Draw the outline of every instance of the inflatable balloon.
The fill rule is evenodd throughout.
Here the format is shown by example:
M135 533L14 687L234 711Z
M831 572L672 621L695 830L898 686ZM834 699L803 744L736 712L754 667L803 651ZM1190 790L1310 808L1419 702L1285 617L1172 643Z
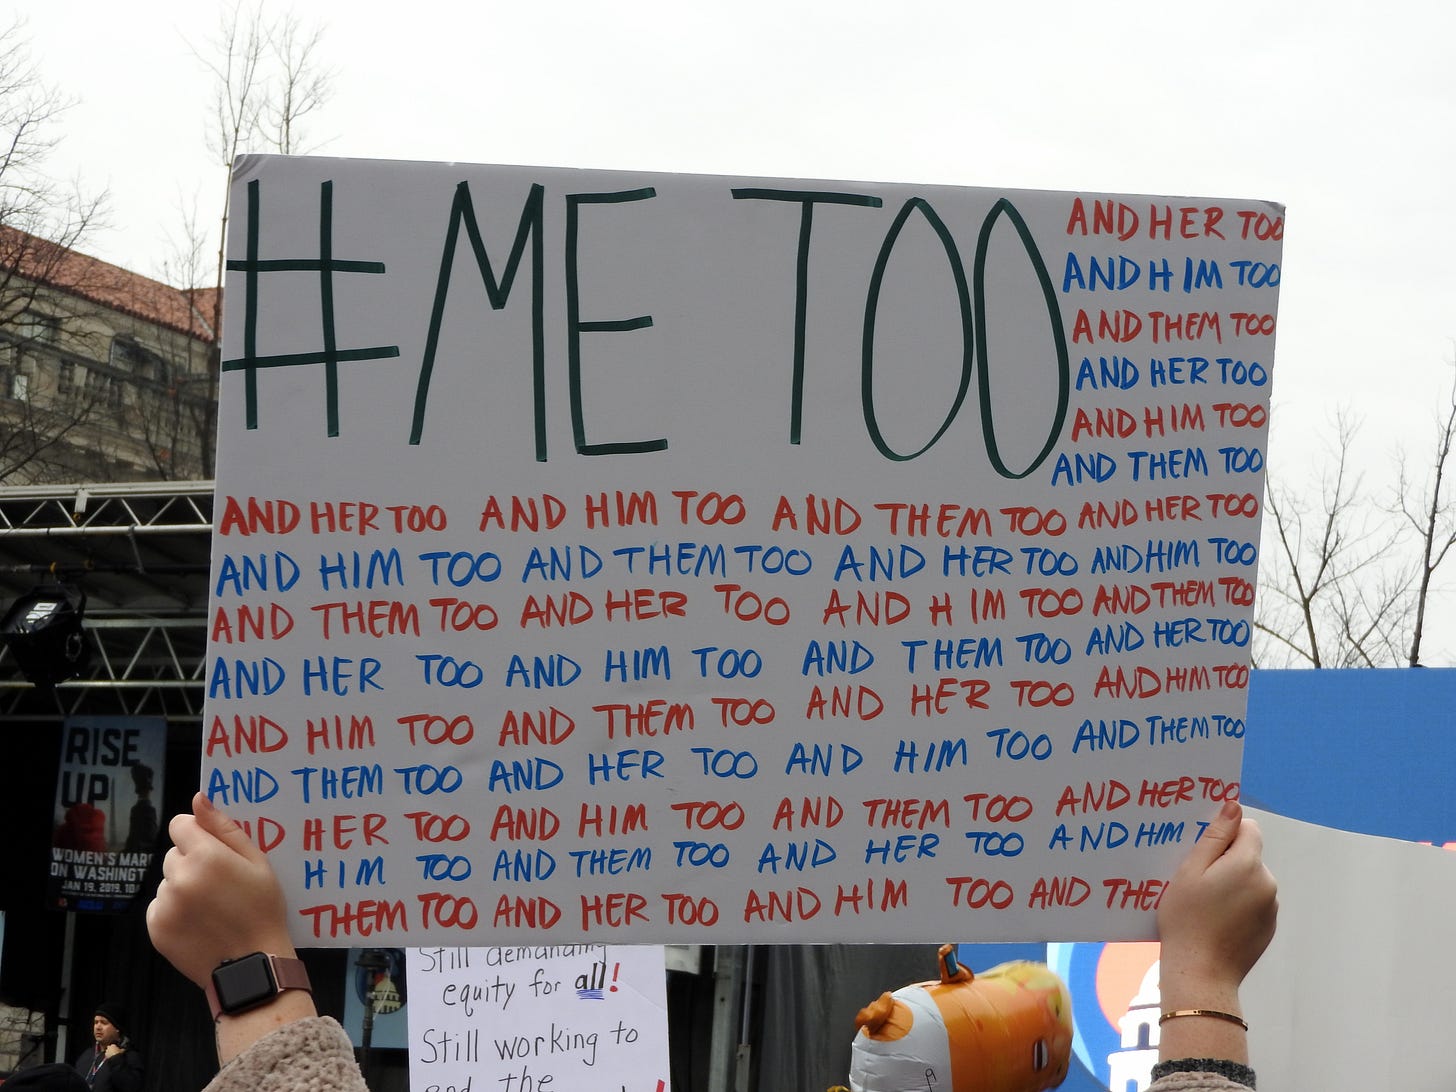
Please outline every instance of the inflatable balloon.
M1005 963L977 975L956 962L953 944L939 949L940 978L885 993L856 1016L859 1032L853 1041L850 1080L851 1092L1038 1092L1060 1086L1068 1072L1073 1034L1069 993L1060 978L1044 964L1022 961Z

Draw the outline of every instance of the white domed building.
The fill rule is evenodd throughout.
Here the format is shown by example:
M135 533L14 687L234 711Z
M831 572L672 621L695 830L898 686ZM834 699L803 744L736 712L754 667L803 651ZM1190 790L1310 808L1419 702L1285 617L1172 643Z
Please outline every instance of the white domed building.
M1145 975L1125 1014L1118 1021L1121 1037L1121 1047L1108 1055L1110 1092L1143 1092L1151 1082L1151 1071L1157 1059L1159 1033L1158 1018L1161 1010L1159 980L1160 963L1155 961Z

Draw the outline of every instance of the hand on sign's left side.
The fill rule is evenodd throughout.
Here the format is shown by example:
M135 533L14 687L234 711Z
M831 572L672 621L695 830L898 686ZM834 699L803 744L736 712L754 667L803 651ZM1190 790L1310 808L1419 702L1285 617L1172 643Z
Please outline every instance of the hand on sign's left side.
M163 861L163 879L146 913L147 927L155 947L179 972L204 989L218 964L256 952L290 958L297 956L288 934L285 901L270 862L242 828L200 792L193 797L193 814L174 816L168 828L174 844ZM290 988L257 1008L217 1019L217 1054L224 1065L266 1036L289 1024L318 1015L310 992ZM347 1053L348 1088L364 1088L362 1079ZM344 1035L336 1026L329 1034Z
M172 819L168 829L174 844L164 859L162 881L145 917L154 947L182 974L203 989L221 962L257 952L290 957L296 955L288 934L284 898L269 860L241 827L200 792L193 797L193 815L179 814Z

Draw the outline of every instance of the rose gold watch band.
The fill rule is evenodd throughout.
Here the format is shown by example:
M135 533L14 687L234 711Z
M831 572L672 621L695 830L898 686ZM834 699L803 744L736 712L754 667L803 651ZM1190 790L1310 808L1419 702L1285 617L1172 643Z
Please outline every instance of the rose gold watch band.
M312 989L306 967L301 959L290 957L283 957L267 954L266 957L276 985L275 997L284 990L299 989L311 993ZM218 1021L224 1015L211 976L205 984L204 990L214 1022ZM264 1001L259 1005L268 1003Z

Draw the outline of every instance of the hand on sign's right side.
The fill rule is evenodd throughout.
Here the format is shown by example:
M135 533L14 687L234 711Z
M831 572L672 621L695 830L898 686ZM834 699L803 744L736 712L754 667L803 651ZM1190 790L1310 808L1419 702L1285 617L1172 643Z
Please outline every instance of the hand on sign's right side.
M1180 1014L1160 1027L1159 1060L1216 1058L1244 1065L1248 1062L1247 1038L1241 1015L1239 987L1274 936L1277 914L1276 882L1262 860L1262 835L1255 821L1243 818L1241 805L1230 800L1207 827L1165 889L1157 911L1161 944L1160 985L1162 1012Z
M270 862L239 825L200 792L193 797L193 815L179 814L172 819L168 829L174 844L163 861L163 880L145 915L153 946L182 974L203 989L209 983L212 972L221 962L257 952L290 957L296 955L288 934L284 898Z
M1240 804L1227 801L1217 817L1205 830L1165 889L1157 913L1162 948L1163 999L1164 1009L1188 1003L1209 1006L1208 998L1169 998L1169 988L1177 989L1176 977L1186 975L1225 991L1235 991L1274 937L1277 915L1277 883L1262 859L1262 835L1256 822L1244 818Z

